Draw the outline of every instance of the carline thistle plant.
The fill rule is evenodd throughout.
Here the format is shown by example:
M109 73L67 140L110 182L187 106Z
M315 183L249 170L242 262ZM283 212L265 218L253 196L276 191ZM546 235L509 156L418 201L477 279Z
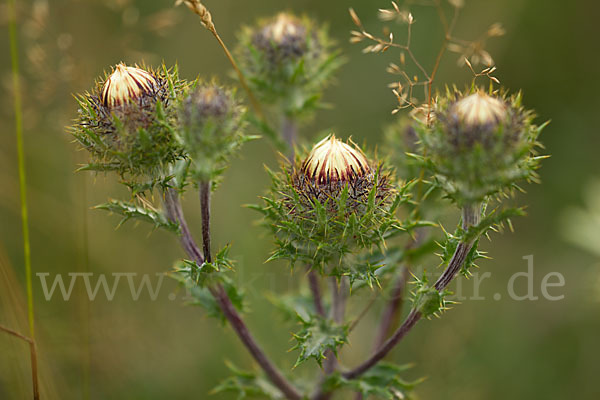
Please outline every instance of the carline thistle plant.
M276 246L268 261L284 260L303 283L298 291L270 297L286 317L297 324L292 351L299 352L294 368L313 358L318 366L312 379L296 376L291 369L280 369L260 345L245 323L245 301L241 284L232 279L236 272L229 245L215 251L211 245L211 197L232 157L250 137L245 133L255 119L233 89L202 78L189 82L178 77L177 68L151 68L118 64L95 84L91 91L77 97L80 113L69 130L79 144L90 153L90 162L80 170L115 173L132 194L128 200L112 200L97 207L129 219L146 221L177 236L186 255L168 274L187 289L189 303L203 307L208 315L227 322L259 366L261 371L244 371L231 365L233 376L220 383L214 392L233 391L242 399L252 395L271 399L324 400L356 392L356 398L409 399L418 382L404 379L406 367L382 361L421 320L441 316L449 307L450 284L459 276L468 277L477 260L486 257L478 248L480 238L510 222L523 210L502 204L524 180L537 182L540 162L538 136L545 125L535 125L533 112L523 108L521 94L511 95L502 90L483 90L473 85L463 92L453 88L437 94L431 90L435 73L428 74L407 45L380 39L365 31L354 10L350 13L357 28L353 41L374 40L377 52L394 47L408 54L425 76L426 101L386 132L390 154L374 157L350 140L342 141L332 133L307 149L296 146L298 125L317 110L326 84L342 63L325 31L312 21L283 12L241 32L237 54L240 70L219 36L214 18L200 0L184 1L222 45L252 103L257 98L279 125L278 129L258 125L272 140L288 142L288 153L278 172L267 170L272 180L271 189L253 209L260 212ZM344 352L355 327L377 302L354 297L362 290L370 290L384 305L368 358L356 365L348 365ZM189 190L199 191L201 215L201 242L196 241L187 222L181 198ZM438 220L448 212L449 198L462 214L454 230L447 230L426 218ZM393 2L394 8L384 12L387 21L415 24L412 13ZM421 265L428 264L438 242L441 271L435 280L429 279ZM402 106L412 107L418 101L411 96L395 89ZM490 67L474 77L490 76L496 67ZM403 298L411 309L402 313ZM412 274L414 281L407 288L407 278ZM450 2L457 11L462 4ZM394 324L404 314L403 323ZM400 65L392 71L402 73Z

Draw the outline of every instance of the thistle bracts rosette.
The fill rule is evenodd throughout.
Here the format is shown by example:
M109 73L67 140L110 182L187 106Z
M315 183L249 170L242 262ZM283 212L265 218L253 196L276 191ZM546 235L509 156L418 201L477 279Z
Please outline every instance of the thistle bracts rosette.
M91 154L91 162L81 169L100 171L115 171L124 178L132 181L142 177L153 177L160 176L167 165L182 157L182 151L174 139L173 130L176 123L175 119L174 100L186 85L184 81L179 80L176 69L170 70L163 66L160 70L127 66L122 63L113 68L112 72L99 80L91 91L76 97L79 104L79 115L70 130L76 139Z
M374 246L382 246L389 232L402 229L393 214L403 196L396 190L393 174L382 165L370 161L356 144L342 142L332 135L316 144L305 160L297 160L293 166L284 166L282 173L272 173L273 184L271 196L264 198L267 206L258 208L266 217L267 222L274 232L278 248L270 259L284 258L294 262L299 260L308 263L328 275L352 275L355 271L346 256Z
M541 146L537 139L544 126L537 126L533 123L534 113L521 107L521 95L508 96L502 93L487 93L481 90L475 90L465 93L448 90L445 96L439 96L435 101L429 119L417 120L417 128L422 148L422 158L433 173L437 182L445 191L447 195L461 206L480 203L488 197L512 191L520 180L537 181L538 177L535 171L543 157L537 155L537 147Z
M220 86L213 82L207 83L197 82L188 92L178 106L178 112L179 126L177 130L177 137L188 155L190 162L190 170L192 177L195 181L213 181L224 171L230 157L241 145L245 141L251 138L243 134L245 123L245 109L238 100L233 90Z
M300 18L288 13L281 13L274 17L261 21L254 27L245 28L240 36L240 44L237 51L241 66L248 79L253 91L262 103L270 106L275 113L291 117L305 115L317 107L324 87L329 81L333 73L338 69L342 62L337 52L331 52L332 44L325 31L308 18Z

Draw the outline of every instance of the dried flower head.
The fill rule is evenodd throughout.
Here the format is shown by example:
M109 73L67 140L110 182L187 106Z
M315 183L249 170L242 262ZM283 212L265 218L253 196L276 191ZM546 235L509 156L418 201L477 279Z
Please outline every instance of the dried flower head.
M125 104L144 96L149 95L154 91L158 84L156 79L148 72L142 69L135 67L129 67L122 63L116 66L111 74L104 83L101 93L101 102L106 107L113 107Z
M369 196L375 191L375 204L383 210L388 206L392 196L395 192L392 188L390 172L382 169L381 165L375 166L370 162L359 147L353 143L349 144L341 141L332 134L315 145L309 155L293 169L291 177L294 189L300 196L300 200L305 209L314 211L314 201L321 203L331 214L337 214L341 208L345 210L348 216L353 213L361 216L365 211ZM290 209L297 208L295 203Z
M488 95L480 90L475 93L468 96L460 100L454 105L455 111L460 121L464 124L471 127L491 125L497 125L505 119L507 114L507 107L504 101Z
M369 195L372 190L376 190L377 203L384 206L389 199L391 193L389 179L389 173L380 173L379 168L374 169L360 148L354 143L345 143L338 139L332 134L316 144L303 162L293 168L292 178L295 189L300 195L305 207L311 209L315 200L323 204L331 212L336 213L340 205L337 203L344 191L348 190L348 197L343 200L345 209L350 213L362 214Z
M338 139L332 134L315 145L308 157L302 164L302 172L311 179L320 184L326 184L332 182L347 182L366 175L370 172L369 162L362 152L356 145L352 146Z
M520 115L510 108L510 104L503 98L488 94L478 89L473 93L466 95L459 93L454 94L455 101L450 101L444 111L436 111L434 117L444 124L450 144L457 149L470 148L478 144L488 149L494 147L500 139L507 145L516 142L522 133L521 128Z

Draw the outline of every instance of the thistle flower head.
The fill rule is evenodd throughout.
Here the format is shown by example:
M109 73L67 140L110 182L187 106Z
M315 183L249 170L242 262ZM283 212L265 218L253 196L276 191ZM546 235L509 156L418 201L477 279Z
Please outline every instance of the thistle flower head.
M148 72L142 69L135 67L129 67L120 62L114 69L112 73L108 76L103 85L100 96L102 104L106 107L110 108L126 104L143 96L151 94L155 90L158 85L156 78Z
M307 210L313 210L313 202L316 201L324 205L331 213L336 214L340 207L346 209L350 213L362 214L371 191L375 191L377 205L385 209L394 192L390 182L390 173L379 166L374 169L372 164L358 146L352 142L346 143L338 139L332 134L316 144L306 158L292 169L291 180L295 191L301 194L303 205ZM343 207L338 202L344 203ZM295 208L294 204L289 208Z
M266 23L254 34L253 41L255 46L266 53L270 62L277 63L290 59L301 57L307 50L307 29L302 20L288 13L280 13L274 18Z
M332 134L315 145L310 154L302 164L301 170L309 178L320 184L324 184L332 182L347 182L366 175L370 172L369 162L363 153L356 145L352 146L338 139Z
M439 182L453 199L462 204L482 201L487 196L509 190L521 179L535 179L535 171L540 160L534 155L540 128L533 124L533 113L521 107L521 95L508 97L502 92L486 93L481 90L471 91L464 93L448 90L445 96L439 96L434 105L434 118L428 123L423 121L417 126L421 144L428 163L434 171Z
M475 93L461 99L454 105L454 109L460 121L467 126L473 127L491 125L496 125L505 120L507 113L507 106L502 100L488 95L480 90Z
M331 135L316 144L304 161L299 158L291 168L285 167L281 174L273 174L272 198L267 199L268 206L263 210L276 232L281 249L279 255L293 260L302 259L318 267L331 261L333 265L341 265L341 259L349 252L381 243L385 231L393 225L394 218L393 211L399 203L395 201L399 195L392 172L381 163L372 162L353 142L345 143ZM326 272L334 275L355 274L351 267L341 267Z
M275 114L297 117L309 115L317 108L324 88L329 82L333 74L343 62L339 56L331 52L333 43L329 39L326 29L309 18L296 16L289 13L279 13L271 18L260 21L254 26L244 28L240 36L239 44L236 50L241 69L248 80L248 84L260 102L266 106L270 107Z
M145 175L156 175L166 165L181 157L181 151L172 134L175 121L174 99L179 96L188 83L178 79L176 69L169 70L165 67L157 70L131 67L122 63L115 66L109 74L99 80L91 91L77 97L79 104L79 112L78 119L71 129L72 133L82 146L90 152L92 159L89 169L117 171L122 176L129 175L133 180Z
M265 37L280 45L287 39L301 37L305 34L305 27L302 25L300 20L290 14L281 12L273 21L264 27L262 32Z

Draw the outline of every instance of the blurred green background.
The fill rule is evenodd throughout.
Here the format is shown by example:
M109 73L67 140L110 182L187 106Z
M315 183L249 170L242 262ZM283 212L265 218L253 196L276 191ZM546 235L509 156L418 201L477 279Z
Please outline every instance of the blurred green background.
M494 22L502 22L508 34L488 44L499 70L496 75L510 90L523 89L525 106L537 109L541 121L553 119L541 137L551 158L541 168L542 185L527 186L528 217L514 221L516 232L493 236L493 242L483 245L494 259L481 262L482 270L493 274L480 285L481 301L465 301L438 320L421 322L393 354L394 361L415 363L407 378L428 377L417 392L421 399L600 399L597 375L600 356L600 228L598 191L585 189L600 177L598 154L600 147L600 102L598 1L503 0L469 0L456 28L458 37L475 38ZM218 45L186 8L173 8L173 1L145 0L18 0L19 42L23 82L25 139L34 273L88 272L100 273L131 272L155 274L168 270L182 254L175 239L162 232L150 233L149 226L129 224L115 231L118 218L89 207L123 193L112 176L75 174L76 165L86 159L63 130L76 115L76 105L70 93L86 91L102 72L118 62L178 63L183 77L216 76L229 83L229 67ZM79 281L69 302L57 296L46 302L38 278L33 279L44 399L202 399L228 373L224 358L249 369L253 363L231 331L224 329L196 308L183 306L174 284L166 278L155 302L144 293L136 302L122 284L111 302L102 294L90 303ZM346 9L354 7L367 27L375 31L383 25L376 18L378 8L390 6L385 0L260 0L254 1L206 0L223 40L233 46L239 26L286 9L307 14L328 23L348 60L325 97L335 107L323 111L301 134L308 139L328 128L374 147L382 141L382 128L393 121L394 96L386 86L392 79L384 69L398 54L366 55L347 41L353 26ZM269 354L277 354L285 371L293 364L295 354L287 352L292 327L285 325L261 293L296 286L302 274L290 276L283 264L263 264L273 244L256 223L258 216L240 205L255 202L269 184L262 164L276 166L275 152L265 139L246 144L241 158L234 161L214 199L214 247L230 243L252 309L247 319ZM4 2L0 5L0 84L3 90L0 102L0 323L27 333L16 149L6 9ZM0 333L0 400L30 398L27 346ZM441 28L430 8L415 8L414 49L430 67L440 43ZM507 282L513 273L527 269L526 255L534 255L534 291L538 301L514 301L507 296ZM351 337L352 348L342 356L352 366L365 356L372 340L374 320L368 319ZM470 71L456 66L457 55L447 52L437 84L470 82ZM541 298L540 285L545 274L556 271L564 275L566 286L549 290L552 295L565 295L562 301L549 301ZM195 196L189 194L185 205L193 222L199 219ZM521 279L516 293L526 293L526 283ZM236 398L216 394L213 398Z

